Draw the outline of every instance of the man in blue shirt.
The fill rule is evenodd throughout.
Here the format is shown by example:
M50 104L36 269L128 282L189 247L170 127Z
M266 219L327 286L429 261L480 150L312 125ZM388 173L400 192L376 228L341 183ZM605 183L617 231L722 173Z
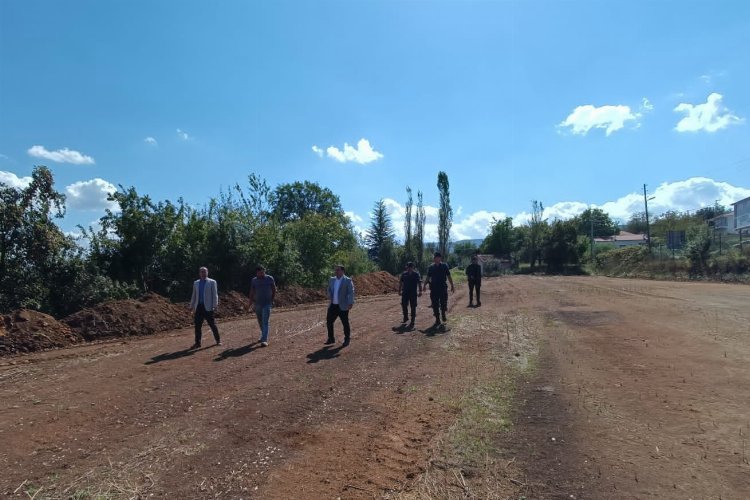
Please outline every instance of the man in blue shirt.
M217 345L221 345L218 329L215 322L214 315L218 307L218 296L217 283L215 280L208 278L208 269L202 266L199 270L199 279L194 282L190 304L190 309L194 312L195 341L191 349L196 349L201 347L202 325L204 320L208 323L215 339Z
M269 321L272 307L276 292L276 287L274 278L266 274L264 266L258 265L256 268L256 277L252 279L250 289L250 308L255 310L256 317L261 331L261 336L259 341L262 347L268 347Z
M354 287L353 282L350 277L346 276L343 264L335 266L335 276L330 278L328 286L329 305L326 317L326 322L328 337L325 345L335 344L334 329L334 323L337 318L340 318L344 331L344 340L342 346L348 346L350 343L351 331L349 319L349 313L354 304Z

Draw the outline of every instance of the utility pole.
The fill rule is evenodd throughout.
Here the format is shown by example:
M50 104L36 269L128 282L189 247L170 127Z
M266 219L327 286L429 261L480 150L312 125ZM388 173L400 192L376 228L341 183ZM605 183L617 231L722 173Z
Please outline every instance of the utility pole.
M647 195L646 184L644 184L643 187L644 196L645 212L646 223L648 248L649 254L651 254L652 244L650 234L650 228L648 212L648 200Z
M593 211L590 207L589 212L591 228L591 257L593 263L595 250L594 229L593 216Z

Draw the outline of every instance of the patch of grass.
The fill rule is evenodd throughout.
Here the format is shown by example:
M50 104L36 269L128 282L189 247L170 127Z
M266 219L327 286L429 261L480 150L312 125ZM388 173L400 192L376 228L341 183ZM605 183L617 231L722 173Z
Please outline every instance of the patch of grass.
M496 454L495 442L499 434L504 433L512 428L513 397L515 390L515 382L513 376L502 376L497 379L488 381L482 385L474 386L466 395L460 405L460 416L448 434L448 441L455 454L461 458L461 463L469 464L475 466L481 466L488 456Z
M546 325L544 317L522 310L512 312L480 315L472 314L460 314L454 317L451 334L445 339L446 351L446 376L455 381L451 388L436 397L440 404L454 411L457 416L455 422L435 443L429 465L409 489L386 497L401 500L488 498L521 498L528 493L523 473L513 459L504 458L503 442L513 428L517 385L536 371L538 346Z

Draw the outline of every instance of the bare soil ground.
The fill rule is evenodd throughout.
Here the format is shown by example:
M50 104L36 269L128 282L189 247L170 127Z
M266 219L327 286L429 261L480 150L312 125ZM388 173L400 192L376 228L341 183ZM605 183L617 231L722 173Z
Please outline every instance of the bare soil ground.
M190 328L0 359L0 494L12 498L389 498L398 499L447 498L747 498L750 491L750 308L750 287L577 277L548 278L520 276L485 280L481 308L467 308L467 292L462 286L450 300L448 329L433 331L426 296L421 299L415 331L399 328L401 308L395 295L363 297L352 310L352 345L325 347L324 303L273 311L270 347L260 348L255 318L221 321L224 346L187 351L193 337Z

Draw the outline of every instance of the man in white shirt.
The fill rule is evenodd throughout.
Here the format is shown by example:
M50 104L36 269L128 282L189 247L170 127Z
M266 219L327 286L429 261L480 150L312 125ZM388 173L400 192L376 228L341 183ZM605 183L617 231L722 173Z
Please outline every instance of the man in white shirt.
M201 347L202 325L204 320L207 322L212 332L217 345L221 345L218 329L215 323L214 314L218 307L218 298L217 283L215 280L208 278L208 269L202 266L199 270L199 279L194 282L191 300L189 306L194 315L195 335L195 340L194 345L189 349L196 349Z
M328 292L330 303L328 308L326 321L328 334L326 345L335 344L333 325L338 317L342 323L344 331L344 339L343 346L349 345L350 341L350 332L349 313L354 303L354 286L352 280L344 274L344 267L338 264L335 268L335 277L329 278Z

